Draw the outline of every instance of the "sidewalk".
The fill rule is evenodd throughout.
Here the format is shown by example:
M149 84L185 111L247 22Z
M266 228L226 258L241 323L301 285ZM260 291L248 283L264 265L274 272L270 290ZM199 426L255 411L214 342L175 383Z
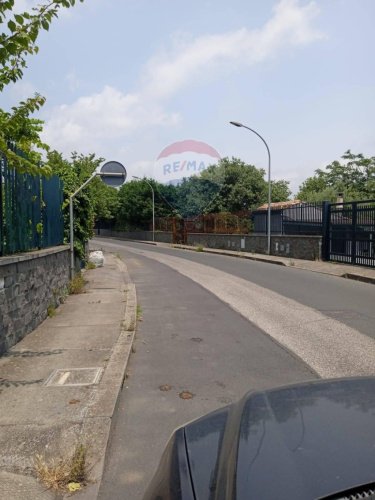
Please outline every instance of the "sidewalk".
M87 448L87 458L89 469L89 485L74 496L78 499L96 499L102 473L111 420L123 381L134 335L136 315L136 295L123 262L111 254L106 254L104 267L86 271L84 277L87 283L83 294L69 296L64 304L57 309L55 316L49 318L2 357L0 364L0 498L10 500L47 500L56 498L52 491L48 490L35 479L33 462L36 454L58 459L71 453L78 444L84 444Z

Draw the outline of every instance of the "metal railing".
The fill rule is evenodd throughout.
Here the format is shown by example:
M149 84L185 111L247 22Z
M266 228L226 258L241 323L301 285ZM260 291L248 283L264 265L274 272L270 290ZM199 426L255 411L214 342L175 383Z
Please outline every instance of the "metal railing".
M328 222L326 238L326 257L332 261L361 265L371 267L375 267L375 200L369 200L365 201L330 204L328 214Z
M62 183L56 175L48 178L37 175L32 175L24 173L19 173L9 166L5 155L0 152L0 256L9 255L62 244L64 228L62 210L63 196ZM22 154L19 150L14 150L18 154Z
M324 203L303 203L283 208L273 209L271 213L271 233L281 235L321 235L323 231L324 207ZM258 210L253 213L252 217L254 222L254 232L258 234L267 233L267 214L266 210Z

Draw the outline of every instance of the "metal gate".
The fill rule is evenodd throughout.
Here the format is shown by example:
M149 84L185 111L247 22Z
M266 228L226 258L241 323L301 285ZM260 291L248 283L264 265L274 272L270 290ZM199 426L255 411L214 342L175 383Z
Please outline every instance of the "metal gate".
M375 267L375 200L367 200L369 201L338 203L328 205L326 236L326 256L327 260L371 267Z
M173 243L176 244L186 244L187 240L187 236L185 228L185 224L184 219L175 217L173 219L172 227Z

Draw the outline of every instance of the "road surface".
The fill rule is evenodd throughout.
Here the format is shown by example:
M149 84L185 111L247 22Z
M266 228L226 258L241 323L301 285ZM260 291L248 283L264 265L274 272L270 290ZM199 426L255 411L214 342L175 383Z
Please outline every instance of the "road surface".
M113 426L100 495L101 500L122 498L140 500L167 440L175 427L204 413L236 400L249 390L260 389L322 377L375 373L374 326L375 286L270 264L115 240L99 239L94 244L119 255L126 262L130 275L136 286L143 319L139 322L134 353L129 364L129 375L119 400Z

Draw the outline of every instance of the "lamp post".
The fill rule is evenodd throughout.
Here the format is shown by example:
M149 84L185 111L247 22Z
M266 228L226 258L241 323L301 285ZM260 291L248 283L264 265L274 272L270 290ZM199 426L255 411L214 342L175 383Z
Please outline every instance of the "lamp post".
M249 130L259 137L265 145L267 150L268 156L268 214L267 221L268 219L267 226L267 254L270 255L271 251L271 157L269 148L266 142L262 136L257 132L251 128L238 122L234 121L230 121L230 124L235 125L233 126L245 128Z
M154 243L155 239L155 200L154 191L153 187L151 183L145 179L140 179L140 178L136 176L132 176L133 178L138 180L142 180L147 183L150 187L152 192L152 234L152 240Z

